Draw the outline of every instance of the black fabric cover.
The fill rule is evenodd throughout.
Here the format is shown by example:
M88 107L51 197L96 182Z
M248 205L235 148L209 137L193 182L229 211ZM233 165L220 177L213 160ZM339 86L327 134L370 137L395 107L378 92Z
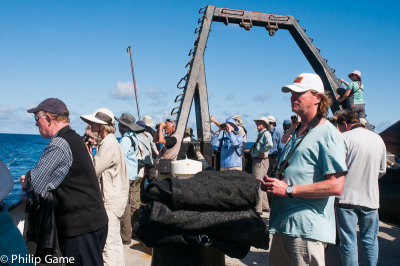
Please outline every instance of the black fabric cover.
M138 224L136 224L134 229L137 236L147 245L152 247L157 246L161 246L169 243L184 244L185 236L190 236L205 235L223 242L230 242L250 248L250 246L266 249L268 248L268 234L265 224L262 219L253 209L240 211L200 211L178 210L174 211L170 209L165 204L155 201L145 206L142 206L140 210L141 217Z
M188 179L168 178L160 181L156 181L149 184L146 190L142 197L142 202L147 203L155 200L162 202L174 210L220 211L230 211L250 209L255 207L258 200L258 189L260 182L254 176L243 171L203 171Z
M254 208L257 202L259 182L254 176L242 171L204 171L197 174L192 178L186 179L167 178L161 181L155 181L148 185L145 192L142 196L142 201L147 204L140 208L140 219L133 228L137 236L149 247L156 247L180 245L189 246L211 246L219 249L226 254L232 257L241 258L245 257L251 246L268 250L269 236L266 225L260 216L255 212Z

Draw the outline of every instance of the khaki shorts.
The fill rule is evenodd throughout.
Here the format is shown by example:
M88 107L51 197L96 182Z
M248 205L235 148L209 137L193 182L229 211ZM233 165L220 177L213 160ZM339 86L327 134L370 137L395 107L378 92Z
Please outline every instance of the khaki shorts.
M322 242L314 240L295 237L287 236L289 235L283 234L278 233L273 235L271 247L269 257L269 266L292 265L310 265L321 266L325 265L325 248L326 244Z

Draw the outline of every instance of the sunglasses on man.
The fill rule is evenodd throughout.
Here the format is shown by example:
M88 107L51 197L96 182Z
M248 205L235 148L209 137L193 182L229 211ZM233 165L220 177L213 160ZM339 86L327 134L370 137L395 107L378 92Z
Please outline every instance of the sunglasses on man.
M35 121L37 122L40 118L41 117L46 117L43 115L38 116L36 113L34 116Z

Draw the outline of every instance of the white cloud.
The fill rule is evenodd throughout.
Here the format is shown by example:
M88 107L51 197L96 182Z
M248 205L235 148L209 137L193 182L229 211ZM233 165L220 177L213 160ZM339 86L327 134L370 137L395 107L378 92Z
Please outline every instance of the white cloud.
M161 90L158 88L148 88L146 92L151 96L158 96L162 95Z
M128 82L124 82L118 81L116 87L111 91L111 95L116 98L119 99L128 99L133 98L134 94L133 90L133 83L129 81Z

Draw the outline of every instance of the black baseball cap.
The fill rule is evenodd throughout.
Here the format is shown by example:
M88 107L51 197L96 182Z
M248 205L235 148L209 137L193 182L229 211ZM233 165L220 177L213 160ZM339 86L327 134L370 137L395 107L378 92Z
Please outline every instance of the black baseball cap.
M47 98L38 105L37 107L27 110L28 113L36 113L40 111L45 111L67 117L69 116L69 112L64 102L57 98Z

